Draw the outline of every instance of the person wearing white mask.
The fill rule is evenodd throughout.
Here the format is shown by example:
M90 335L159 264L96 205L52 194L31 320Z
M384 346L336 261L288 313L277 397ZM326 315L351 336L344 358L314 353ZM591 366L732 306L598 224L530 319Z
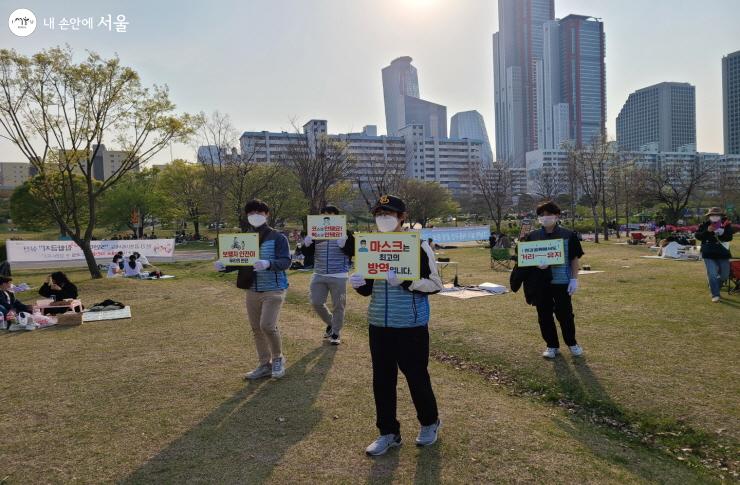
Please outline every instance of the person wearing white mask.
M286 272L291 263L290 249L287 237L268 226L269 207L261 200L255 199L244 205L250 232L257 232L259 236L259 259L250 267L225 267L217 262L216 269L227 273L238 269L237 287L246 290L246 308L253 334L259 361L258 367L245 375L245 380L255 380L267 377L280 378L285 374L286 360L282 352L282 343L278 323L279 314L287 293L288 283Z
M543 285L541 290L547 294L538 295L536 306L541 334L547 346L542 355L546 358L554 358L560 353L557 329L555 323L555 316L559 322L563 338L573 356L580 356L584 353L582 347L577 343L574 317L571 298L578 289L579 260L584 254L581 244L575 233L562 227L558 223L561 212L560 208L553 201L547 201L540 204L536 209L539 223L542 227L529 233L523 240L529 241L559 239L564 239L565 264L539 267L540 271L550 271L552 275L550 284Z
M436 442L440 425L436 400L428 373L429 347L428 325L430 314L428 295L439 292L443 287L437 271L433 252L426 241L421 241L420 280L402 282L393 271L389 271L385 281L365 279L364 275L356 273L351 276L350 284L360 295L372 297L368 308L369 339L373 376L373 391L376 408L376 424L381 435L365 449L369 456L382 455L390 449L401 445L400 425L396 417L397 400L396 389L399 368L405 376L421 427L416 442L417 446L429 446ZM405 202L397 197L386 195L380 198L372 211L379 231L384 232L401 232L407 217Z
M699 226L695 234L696 239L701 241L701 253L706 269L711 295L711 302L720 302L720 290L725 281L729 278L731 253L729 246L730 242L733 238L733 228L731 223L719 207L712 207L705 215L706 221Z

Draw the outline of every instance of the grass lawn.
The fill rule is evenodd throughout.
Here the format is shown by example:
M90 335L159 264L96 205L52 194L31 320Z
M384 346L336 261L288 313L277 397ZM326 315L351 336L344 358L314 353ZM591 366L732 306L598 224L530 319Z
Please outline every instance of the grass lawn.
M435 356L430 368L444 424L439 444L424 450L412 446L418 426L403 378L399 386L399 415L406 444L383 457L368 460L362 450L376 435L364 312L368 301L351 292L344 342L338 349L321 344L323 326L305 301L310 274L296 272L280 319L289 371L284 379L245 385L240 377L256 363L241 292L233 286L234 275L214 275L209 262L188 262L164 267L178 279L161 281L89 280L82 269L69 272L88 304L110 297L132 305L132 320L91 323L79 327L0 335L5 367L0 394L0 483L74 482L174 483L187 482L236 483L534 482L605 483L704 483L728 479L737 471L738 417L738 298L711 305L702 264L640 259L647 249L608 244L588 245L583 262L604 273L583 276L575 302L578 337L587 354L580 362L567 356L548 363L538 356L543 347L533 310L519 293L467 300L433 296L431 329ZM460 267L461 283L507 282L508 274L489 271L487 249L468 248L445 251ZM39 286L43 273L17 271L13 278Z

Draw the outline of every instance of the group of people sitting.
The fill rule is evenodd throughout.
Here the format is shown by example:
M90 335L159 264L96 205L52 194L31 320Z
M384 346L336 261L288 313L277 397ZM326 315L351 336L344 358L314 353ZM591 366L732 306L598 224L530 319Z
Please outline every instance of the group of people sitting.
M146 256L142 255L137 252L132 253L126 260L124 257L123 251L120 251L114 255L111 263L108 267L107 277L115 277L121 275L125 277L140 277L144 271L144 267L151 265ZM153 272L157 272L156 268L152 267Z
M63 272L59 271L50 274L44 283L39 289L38 293L43 297L52 299L58 302L65 300L74 299L78 298L78 289ZM5 320L11 321L15 319L16 315L21 312L31 313L35 312L33 306L24 303L20 301L12 290L12 277L6 276L0 276L0 312ZM66 306L60 306L59 308L49 307L44 308L43 313L49 314L64 313L70 309Z

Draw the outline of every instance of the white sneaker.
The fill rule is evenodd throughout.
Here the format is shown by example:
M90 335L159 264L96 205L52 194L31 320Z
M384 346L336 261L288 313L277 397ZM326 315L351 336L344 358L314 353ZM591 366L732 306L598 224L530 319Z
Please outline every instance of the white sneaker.
M271 378L280 378L284 376L286 371L285 366L286 361L285 357L279 357L272 360L272 367Z
M718 296L714 296L716 297L712 297L711 301L714 303L720 302L720 297Z
M339 345L341 342L340 336L336 334L332 334L329 340L330 344L333 345Z
M569 346L570 351L572 355L577 357L583 355L583 350L581 346L577 344L573 346Z
M433 444L437 441L439 428L441 427L441 420L438 419L436 423L426 426L421 426L416 442L417 446L429 446Z
M372 456L379 456L384 454L391 448L400 446L402 442L400 434L388 434L379 436L377 439L366 448L366 454Z
M554 359L560 352L558 348L552 348L548 347L542 354L543 358Z

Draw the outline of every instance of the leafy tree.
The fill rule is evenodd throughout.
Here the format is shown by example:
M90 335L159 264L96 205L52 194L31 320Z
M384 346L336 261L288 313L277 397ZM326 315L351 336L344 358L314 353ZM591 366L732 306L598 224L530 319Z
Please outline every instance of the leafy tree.
M139 238L143 236L144 228L147 224L153 227L158 217L167 215L167 199L163 192L158 189L158 170L149 169L138 173L130 173L125 176L112 188L108 191L102 200L99 215L99 222L114 230L120 230L126 228L132 231L134 237Z
M67 235L64 225L59 223L54 216L49 202L49 198L44 195L43 191L49 189L56 191L52 196L58 203L58 208L68 228L72 223L75 210L79 211L80 217L85 217L86 208L84 195L85 179L80 176L74 176L71 181L75 186L73 191L61 181L63 175L50 173L48 177L51 183L47 184L40 176L33 177L14 189L10 201L11 217L16 225L32 230L40 230L54 226L58 226L61 237ZM73 196L77 200L72 200Z
M399 192L399 196L405 201L409 215L410 222L418 223L425 228L431 219L438 218L456 214L459 208L448 190L436 182L411 179L407 179L400 185Z
M12 50L0 49L0 135L15 145L36 170L43 188L40 192L48 204L52 217L82 250L92 278L102 277L90 245L97 222L98 206L105 193L119 182L124 176L149 160L172 142L185 141L195 128L194 120L188 115L177 116L166 87L143 88L136 70L122 65L118 57L106 59L91 51L81 63L74 62L72 49L56 47L27 56ZM94 162L104 143L114 145L126 154L111 173L103 175L94 169ZM67 217L65 202L71 202L71 221ZM80 188L75 181L78 176L83 177L85 184ZM84 204L78 204L80 192L84 198ZM64 190L56 190L60 183Z
M181 159L176 159L162 169L159 174L158 181L158 190L164 194L170 209L170 215L174 218L187 221L193 224L195 237L200 237L200 225L205 216L204 209L206 198L205 167L199 164L190 163Z

